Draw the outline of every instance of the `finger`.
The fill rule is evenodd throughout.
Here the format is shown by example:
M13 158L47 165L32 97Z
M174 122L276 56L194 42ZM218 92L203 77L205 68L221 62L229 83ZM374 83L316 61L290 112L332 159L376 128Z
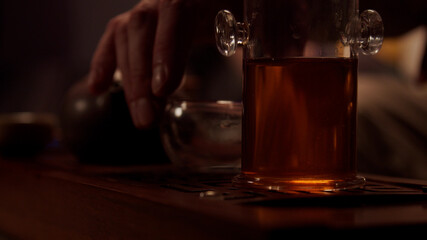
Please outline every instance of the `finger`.
M122 83L124 90L127 102L129 103L129 99L131 98L131 88L129 80L129 65L128 48L129 50L128 41L127 26L129 19L129 12L116 16L116 21L114 34L115 52L116 57L117 67L121 74L122 78Z
M156 111L153 103L154 99L151 92L152 60L153 47L157 21L157 7L154 2L144 1L142 3L137 5L130 15L128 27L129 59L129 69L130 99L129 105L134 125L138 128L143 128L151 126L156 120Z
M192 27L196 19L192 19L192 15L184 0L170 0L168 1L161 1L159 8L159 15L153 54L153 66L152 89L154 95L160 97L164 97L172 93L180 84L185 67L190 45L190 39L192 39Z
M109 22L106 29L99 42L92 58L90 71L88 79L88 83L90 91L96 94L103 92L108 89L113 79L113 75L115 71L116 67L116 58L115 51L114 38L115 26L116 22L113 18L113 20Z

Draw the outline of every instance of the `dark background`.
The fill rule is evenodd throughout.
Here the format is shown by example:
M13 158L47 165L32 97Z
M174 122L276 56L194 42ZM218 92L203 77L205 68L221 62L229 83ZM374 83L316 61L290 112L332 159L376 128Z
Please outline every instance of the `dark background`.
M38 1L26 0L19 1L9 0L2 0L1 5L0 32L1 36L0 85L0 112L17 112L24 111L47 112L59 112L60 103L65 92L72 83L81 79L88 72L92 54L109 20L116 15L129 9L139 1L135 0L42 0Z

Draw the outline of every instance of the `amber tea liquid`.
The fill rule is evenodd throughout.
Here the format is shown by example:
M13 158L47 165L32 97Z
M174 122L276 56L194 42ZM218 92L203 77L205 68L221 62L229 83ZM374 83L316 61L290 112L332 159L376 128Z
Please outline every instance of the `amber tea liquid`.
M296 185L309 188L313 187L328 188L351 181L361 182L356 176L356 121L357 77L357 59L337 58L291 58L279 60L245 60L244 65L245 80L244 85L244 107L242 149L242 173L239 179L264 185L281 185L285 188L291 185Z

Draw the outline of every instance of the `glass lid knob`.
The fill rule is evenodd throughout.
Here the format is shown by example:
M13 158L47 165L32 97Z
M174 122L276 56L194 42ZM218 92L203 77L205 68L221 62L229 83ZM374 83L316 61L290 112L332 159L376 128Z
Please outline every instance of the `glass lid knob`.
M384 30L381 16L376 11L372 10L365 10L360 16L361 25L360 48L363 54L368 55L372 55L378 53L382 46L383 40L383 34Z
M215 32L216 44L219 51L222 55L227 56L232 56L236 51L238 45L242 45L246 44L248 37L247 30L244 23L236 22L235 18L231 12L227 10L220 10L216 16L215 21Z
M366 10L354 18L348 23L346 27L345 32L342 36L342 42L345 44L351 45L353 50L357 53L359 50L365 55L373 55L379 52L382 46L383 40L383 34L384 30L381 16L376 11L372 10Z

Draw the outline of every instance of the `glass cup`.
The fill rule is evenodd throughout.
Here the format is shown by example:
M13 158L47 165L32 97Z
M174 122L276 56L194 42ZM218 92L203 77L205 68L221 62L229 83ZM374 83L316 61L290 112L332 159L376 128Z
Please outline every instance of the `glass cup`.
M242 106L241 102L227 101L194 101L179 99L171 99L166 108L161 130L161 136L164 148L173 163L186 171L203 172L238 172L240 165L241 152Z
M383 27L381 18L377 12L368 10L359 15L358 0L244 0L244 22L237 22L229 11L223 10L218 13L215 24L217 47L224 56L232 56L240 44L244 46L243 67L244 72L243 91L242 149L241 173L233 179L235 185L261 188L280 191L285 190L333 190L362 187L366 179L357 174L356 149L357 76L358 54L359 50L366 54L375 54L381 48L383 37Z

